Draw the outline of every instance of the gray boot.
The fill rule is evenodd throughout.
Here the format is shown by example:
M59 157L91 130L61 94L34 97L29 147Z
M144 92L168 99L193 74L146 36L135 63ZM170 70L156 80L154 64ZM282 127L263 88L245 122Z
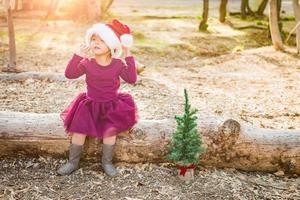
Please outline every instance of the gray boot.
M83 145L71 144L70 143L69 152L69 161L58 169L57 172L60 175L67 175L71 174L71 173L79 168L79 163L81 155L83 149Z
M105 173L110 176L112 177L117 175L118 173L116 169L113 165L112 162L113 152L115 144L113 145L103 144L102 149L102 168L103 168Z

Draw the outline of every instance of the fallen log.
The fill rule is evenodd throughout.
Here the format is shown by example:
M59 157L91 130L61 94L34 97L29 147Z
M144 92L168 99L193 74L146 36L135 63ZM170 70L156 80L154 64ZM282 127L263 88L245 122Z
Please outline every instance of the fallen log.
M51 72L40 72L28 71L30 72L11 73L0 73L0 81L14 80L15 81L23 81L29 79L44 80L46 79L56 81L69 81L71 80L66 78L63 73ZM137 62L138 63L137 72L139 74L143 73L146 67L142 64ZM71 81L83 81L84 80L84 76L81 77L77 79L72 79Z
M300 174L300 130L280 130L264 129L242 124L232 119L226 120L219 118L212 117L210 118L199 118L198 125L198 129L202 134L207 150L200 158L201 165L206 166L211 166L223 168L234 168L249 171L254 171L275 172L281 170L287 173L293 173ZM13 156L20 154L31 156L47 155L56 156L66 156L69 144L69 140L64 132L63 126L58 114L54 113L50 114L41 114L12 112L0 111L0 157ZM130 130L119 135L117 141L116 149L114 157L115 161L136 163L139 162L165 162L164 157L167 152L165 145L169 143L170 137L176 126L175 120L171 119L164 120L141 120ZM85 153L84 157L87 159L98 159L101 149L101 141L90 138L89 137L85 147Z
M268 30L268 27L260 25L255 25L251 24L253 25L238 26L230 26L233 28L238 30L251 29L267 30Z
M63 73L47 72L21 72L19 73L1 73L0 76L0 80L3 81L10 80L19 81L23 81L29 79L33 79L42 80L47 79L57 81L66 81L69 79L65 78L65 77ZM76 79L79 80L83 80L83 77L79 78L81 79Z

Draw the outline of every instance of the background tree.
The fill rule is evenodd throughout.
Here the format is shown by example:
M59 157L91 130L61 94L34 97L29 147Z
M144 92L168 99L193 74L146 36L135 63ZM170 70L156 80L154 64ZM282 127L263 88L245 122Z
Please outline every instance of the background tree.
M50 16L53 15L55 15L57 9L58 3L59 5L59 0L51 0L47 10L46 19Z
M296 38L297 48L297 52L299 55L300 51L300 9L299 0L293 0L293 8L295 16L296 24L297 28L296 26Z
M49 3L48 7L47 8L47 12L45 18L48 19L50 15L51 16L55 16L56 15L56 11L59 3L59 0L51 0Z
M31 0L22 0L22 10L29 10L33 9L33 1Z
M249 0L241 0L241 13L242 19L245 19L247 15L253 15L254 13L250 7L249 2Z
M86 0L85 3L86 3L85 8L85 13L87 17L88 21L93 22L97 21L100 17L101 14L100 11L102 1L92 0Z
M278 0L270 0L270 4L269 21L270 31L273 45L276 50L283 50L283 44L280 31L279 29L278 20Z
M282 0L277 0L277 10L278 20L280 20L280 18L281 14L280 16L281 10Z
M86 1L87 5L86 8L87 8L86 12L88 17L88 20L91 21L96 21L103 20L103 19L107 13L107 12L112 4L113 2L113 0L88 0Z
M269 1L267 0L261 0L259 3L259 5L256 11L254 11L251 9L250 2L249 0L241 0L240 11L241 12L230 12L231 15L241 15L242 20L243 19L247 19L245 18L250 15L251 16L260 17L264 16L264 12L267 6ZM278 13L280 13L281 7L281 1L282 0L278 1ZM278 15L279 17L279 14Z
M5 0L4 3L4 4L7 9L7 21L8 27L9 45L9 61L7 67L3 69L3 71L10 72L15 72L16 70L16 52L15 37L13 21L12 13L11 4L10 0Z
M85 18L87 21L94 22L101 20L104 18L113 2L113 0L75 0L73 3L71 9L69 6L69 14L71 15L72 19L80 19Z
M226 10L227 6L228 0L221 0L220 6L219 9L219 21L223 23L223 21L224 23L226 19L227 9Z
M207 22L208 18L209 8L209 0L203 0L203 6L202 19L199 25L199 30L204 31L206 31L208 26Z
M19 0L15 0L14 9L14 11L17 11L19 6Z
M100 18L103 19L107 13L113 2L113 0L102 0L101 9L101 13Z
M264 12L268 3L268 0L262 0L259 6L257 11L256 12L257 15L262 16L264 15Z
M246 3L249 1L247 0L241 0L241 15L242 19L245 19L247 15L246 8Z

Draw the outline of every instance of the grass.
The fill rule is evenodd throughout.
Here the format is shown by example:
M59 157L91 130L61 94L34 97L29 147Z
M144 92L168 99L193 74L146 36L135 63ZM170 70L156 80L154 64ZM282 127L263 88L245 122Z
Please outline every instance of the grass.
M145 36L142 32L136 31L134 33L133 31L133 36L135 39L136 40L140 40L145 39Z
M146 46L158 49L159 50L160 50L168 46L170 44L162 40L152 38L148 38L141 32L136 31L136 32L132 33L134 34L135 41L135 45L140 46Z
M165 16L148 15L147 15L143 16L144 19L194 19L195 17L193 16L181 15Z
M138 46L147 46L152 47L158 49L162 49L168 46L170 44L166 42L161 40L153 39L145 38L141 38L143 39L139 39L135 40L135 44Z
M8 32L6 31L0 31L0 38L4 39L3 40L8 38Z
M25 31L15 31L15 38L16 42L20 44L25 43L32 40L38 40L44 37L46 34L39 32L34 33ZM8 31L0 31L0 37L4 39L2 40L7 40L8 42Z
M286 17L282 17L281 20L282 21L295 21L295 17L293 16L284 16Z

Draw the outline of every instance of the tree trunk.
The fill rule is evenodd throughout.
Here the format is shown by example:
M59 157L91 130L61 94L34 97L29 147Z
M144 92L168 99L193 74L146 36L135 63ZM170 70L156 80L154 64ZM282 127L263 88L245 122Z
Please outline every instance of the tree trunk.
M19 1L20 0L15 0L14 9L14 11L18 11Z
M100 0L74 0L73 3L73 9L70 9L70 13L72 17L72 19L77 20L85 20L92 23L95 22L99 22L99 21L101 14L100 6L101 2Z
M272 39L272 41L273 45L276 50L282 50L284 49L282 40L278 24L278 17L277 10L278 12L277 6L278 8L277 0L270 0L270 4L269 21L270 31Z
M208 19L209 7L209 0L203 0L203 8L202 19L199 26L199 30L202 31L206 31L208 26L207 23Z
M33 7L32 0L22 0L22 10L31 10Z
M280 15L281 17L280 12L281 14L281 9L282 1L281 0L277 0L277 10L278 20L280 20Z
M64 75L63 73L49 72L36 72L31 71L27 72L23 72L15 74L1 73L0 74L0 81L14 80L15 81L23 81L29 79L45 80L46 79L57 81L84 81L84 77L83 76L77 79L68 80Z
M246 19L247 15L246 9L247 3L248 0L241 0L241 15L242 19Z
M101 1L92 0L88 0L86 1L87 5L87 12L86 10L88 21L91 22L95 22L99 20L101 15L102 15L100 8L101 8L101 5L98 4L101 4Z
M200 163L205 166L226 167L239 169L249 171L257 171L274 172L281 170L287 173L295 173L300 174L300 131L294 130L276 130L257 128L246 125L241 125L235 120L226 120L219 118L200 118L198 122L198 130L202 135L207 151L200 158ZM69 140L65 135L63 126L58 114L42 114L28 113L10 112L0 111L0 156L15 156L19 154L35 156L42 155L60 156L65 155L69 145ZM121 133L118 137L115 154L115 160L123 162L160 162L167 161L163 158L167 153L166 145L169 143L172 133L176 127L176 122L173 120L141 120L129 131ZM85 146L85 157L91 159L96 159L100 152L101 141L90 138Z
M225 22L226 18L227 11L226 9L228 1L229 0L221 0L219 11L219 16L220 14L219 19L219 21L223 23Z
M21 72L16 74L0 73L0 81L13 80L17 81L21 81L29 79L34 79L43 80L47 79L57 81L84 81L84 76L81 77L77 79L73 79L71 80L66 78L63 73L49 72L39 72L29 71L27 72ZM139 75L143 73L146 67L142 64L140 62L136 61L137 70L137 74Z
M60 0L51 0L51 1L48 7L46 17L44 18L48 19L49 17L49 16L53 15L51 16L55 15L59 1Z
M1 71L10 72L16 72L16 52L15 37L13 21L11 6L10 1L8 0L6 0L5 4L7 8L7 20L8 26L9 44L9 62L6 68L5 68Z
M249 0L247 0L246 8L247 10L247 14L254 15L254 13L251 8L249 2Z
M113 2L113 0L101 0L101 19L103 19L107 13Z
M258 14L256 15L263 16L264 14L264 12L268 2L268 0L262 0L262 2L260 4L256 13Z
M79 19L83 16L90 22L99 22L99 20L101 21L105 16L108 10L112 4L113 2L113 0L75 0L74 3L75 5L73 10L71 10L73 20L74 19Z
M300 8L299 1L297 0L293 0L293 8L295 16L296 24L300 23ZM296 30L296 37L297 51L299 55L300 52L300 26L298 26L298 28Z

